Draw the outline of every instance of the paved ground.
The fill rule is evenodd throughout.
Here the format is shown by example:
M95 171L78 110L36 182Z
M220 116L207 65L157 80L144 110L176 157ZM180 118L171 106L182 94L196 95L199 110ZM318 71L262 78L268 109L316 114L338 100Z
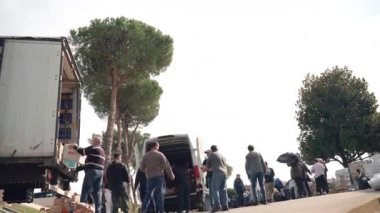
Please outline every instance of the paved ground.
M380 191L366 190L361 191L349 192L333 194L308 198L286 201L264 205L246 207L242 208L231 209L227 212L231 213L233 212L246 213L299 213L322 213L376 213L374 212L380 213Z

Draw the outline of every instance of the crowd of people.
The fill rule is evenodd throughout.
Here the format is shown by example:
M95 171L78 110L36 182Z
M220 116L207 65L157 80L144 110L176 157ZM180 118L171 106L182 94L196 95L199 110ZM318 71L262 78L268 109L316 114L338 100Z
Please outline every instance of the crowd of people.
M255 150L253 145L248 145L248 152L245 157L245 171L249 180L251 185L251 189L247 190L239 173L236 176L233 186L236 196L236 202L234 207L263 204L264 205L271 202L308 197L316 195L323 195L329 193L329 189L327 181L327 168L323 159L317 158L310 169L301 159L299 155L294 154L287 164L290 168L290 172L291 180L284 184L279 178L275 178L275 172L268 164L260 153ZM203 163L203 171L207 172L206 177L206 184L210 191L210 203L212 207L211 212L224 211L229 210L228 202L226 181L227 175L227 165L224 156L218 152L217 146L213 145L210 150L205 151L207 158ZM316 193L313 193L310 187L311 179L309 175L314 175L316 187ZM247 199L248 195L252 195L252 199Z
M317 195L322 195L329 192L327 181L327 168L321 158L316 159L310 170L306 164L301 160L300 156L296 156L286 163L290 168L291 179L285 186L275 175L274 171L263 158L261 154L255 150L253 145L248 145L248 152L245 157L245 172L251 184L252 205L265 204L271 202L285 200L290 197L297 198L313 196L309 184L311 180L309 175L314 174ZM142 203L141 212L164 212L164 197L167 184L175 184L178 201L177 212L190 212L188 172L180 163L171 165L163 153L159 151L159 142L153 142L149 144L148 150L142 158L136 176L134 188L139 188L139 192ZM119 153L114 153L112 162L108 166L105 174L103 174L106 159L104 151L101 146L102 141L100 137L94 137L91 142L91 146L82 149L73 144L73 149L82 155L86 155L85 165L77 170L84 170L85 174L80 201L86 203L91 199L94 204L96 213L102 212L102 183L111 191L112 203L112 212L116 212L120 209L124 212L128 212L128 187L130 180L127 167L122 161ZM225 157L219 151L217 145L213 145L205 152L207 156L203 163L202 170L205 174L206 185L210 193L209 200L211 207L211 212L224 211L229 211L229 199L227 193L227 165ZM238 173L233 183L237 198L236 206L246 206L247 189ZM290 188L291 181L296 185Z

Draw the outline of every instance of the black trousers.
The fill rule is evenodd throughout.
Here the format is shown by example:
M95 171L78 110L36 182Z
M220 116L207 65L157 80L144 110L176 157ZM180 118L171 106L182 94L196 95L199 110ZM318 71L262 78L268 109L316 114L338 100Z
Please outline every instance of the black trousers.
M320 177L315 178L316 184L316 189L317 193L321 193L320 194L324 191L324 192L328 192L327 186L327 182L325 176L323 175L318 176Z
M111 190L112 200L112 212L114 213L118 213L118 209L121 208L121 209L124 213L128 213L128 196L126 192L125 193L124 188L117 190Z
M189 189L189 185L186 181L185 183L181 183L178 185L177 186L177 192L178 204L177 211L179 212L184 211L182 210L189 211L190 209L190 202Z

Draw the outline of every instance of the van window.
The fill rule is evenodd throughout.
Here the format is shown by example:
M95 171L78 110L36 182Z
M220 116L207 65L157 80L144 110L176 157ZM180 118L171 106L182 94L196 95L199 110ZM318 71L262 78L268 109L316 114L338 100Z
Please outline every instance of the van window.
M2 62L4 50L4 43L5 45L4 39L0 39L0 79L1 77Z

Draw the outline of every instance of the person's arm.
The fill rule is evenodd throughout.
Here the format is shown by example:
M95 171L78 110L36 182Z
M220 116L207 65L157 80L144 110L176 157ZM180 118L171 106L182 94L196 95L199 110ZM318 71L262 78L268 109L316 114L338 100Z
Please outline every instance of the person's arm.
M207 168L210 169L212 165L211 160L212 162L212 153L207 160L206 163Z
M261 154L259 154L259 158L261 159L261 164L263 171L264 173L266 169L265 160L264 162L263 158Z
M110 184L111 180L112 166L112 164L110 164L107 169L106 174L106 178L108 185Z
M129 184L130 183L130 179L128 170L125 164L123 165L124 181L127 182Z
M315 166L314 164L311 168L311 172L314 173L315 173Z
M145 157L144 155L140 163L140 167L141 171L145 174L146 170L145 172Z
M140 169L138 169L135 179L134 187L136 190L140 182L141 176L142 173Z
M248 177L249 180L250 178L250 173L249 168L250 170L250 164L249 157L247 154L246 158L245 167L246 173Z

